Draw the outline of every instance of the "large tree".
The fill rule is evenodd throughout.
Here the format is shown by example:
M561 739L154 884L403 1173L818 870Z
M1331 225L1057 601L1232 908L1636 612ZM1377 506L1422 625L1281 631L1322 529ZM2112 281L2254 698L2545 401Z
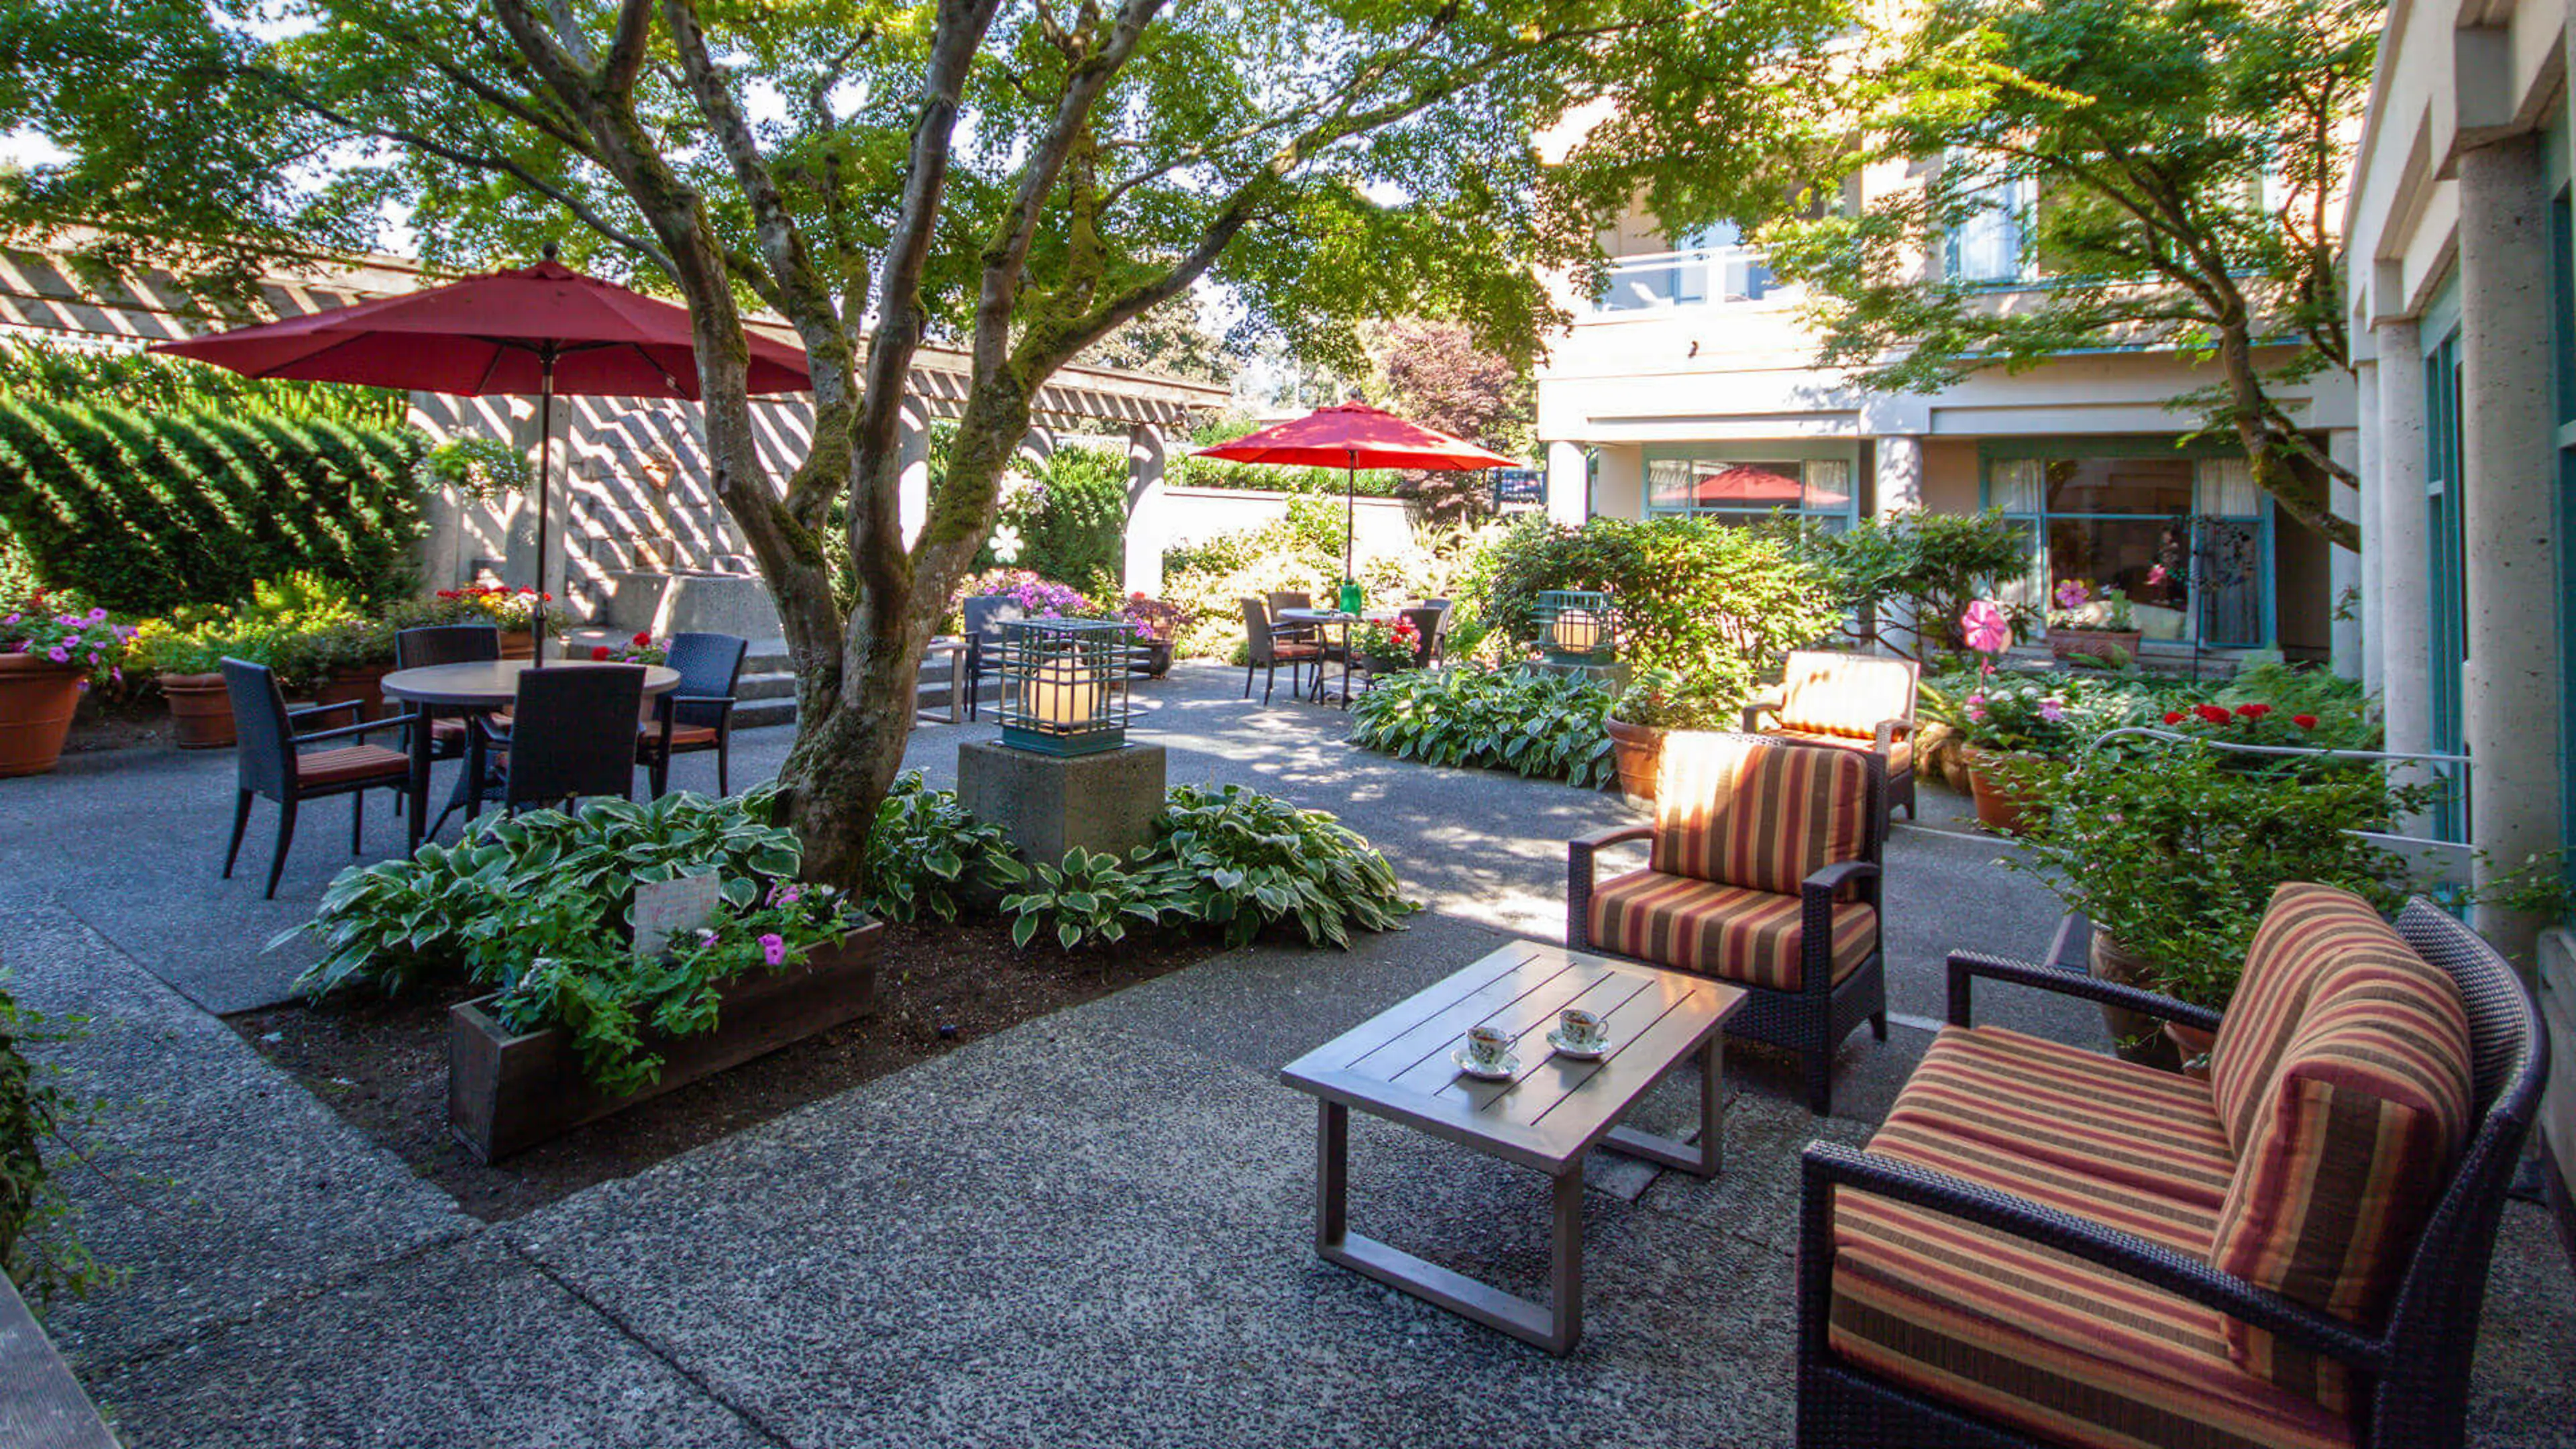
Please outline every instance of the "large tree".
M1208 3L1078 0L267 0L0 0L0 127L33 126L72 155L14 180L0 196L0 223L93 225L109 262L175 257L239 277L256 262L313 242L347 246L375 207L398 205L431 263L490 263L562 234L567 259L679 295L692 313L713 482L768 581L798 668L799 735L781 776L812 873L846 881L909 730L916 659L994 518L998 485L1044 381L1059 367L1209 277L1242 301L1249 328L1356 371L1355 318L1413 313L1429 298L1492 346L1524 355L1549 321L1533 269L1583 261L1626 154L1597 145L1542 167L1531 136L1669 64L1740 77L1746 58L1812 43L1841 17L1816 0L1350 0ZM900 396L919 344L935 334L967 348L972 371L945 473L909 546L898 517ZM815 422L811 450L784 481L762 472L745 392L744 317L755 306L786 319L811 360ZM858 588L837 605L825 532L839 526ZM1731 86L1701 112L1722 124L1751 100Z
M1685 227L1718 218L1760 222L1773 270L1812 289L1826 364L1852 366L1865 387L1933 391L1984 368L2026 369L2071 351L2163 346L2213 366L2214 383L2174 402L2207 432L2241 444L2256 481L2294 518L2336 544L2358 548L2357 525L2332 513L2331 487L2356 483L2284 398L2321 373L2352 362L2339 285L2340 192L2373 64L2381 7L2373 0L1961 0L1925 7L1905 26L1877 32L1821 77L1802 56L1768 112L1770 175L1721 168L1722 182L1673 192L1666 220ZM1981 224L2012 240L2034 288L2000 287L1948 264L1949 238ZM1818 203L1866 167L1874 184L1857 213Z

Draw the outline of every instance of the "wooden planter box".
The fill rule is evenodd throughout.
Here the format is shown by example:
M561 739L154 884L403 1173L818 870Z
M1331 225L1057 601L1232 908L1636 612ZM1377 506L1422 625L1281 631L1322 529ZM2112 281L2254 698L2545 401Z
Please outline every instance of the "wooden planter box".
M494 1162L592 1121L672 1091L874 1011L878 923L871 920L852 932L836 949L817 951L803 966L782 972L757 971L721 987L717 1029L710 1033L647 1043L664 1057L659 1084L623 1097L604 1095L585 1079L568 1034L558 1029L509 1037L488 1013L490 995L454 1006L450 1014L450 1125L456 1136L485 1162Z

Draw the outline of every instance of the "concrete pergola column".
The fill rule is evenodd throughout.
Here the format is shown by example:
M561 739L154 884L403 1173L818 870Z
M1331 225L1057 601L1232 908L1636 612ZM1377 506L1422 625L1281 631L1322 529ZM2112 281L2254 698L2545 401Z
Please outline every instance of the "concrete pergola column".
M898 489L899 516L907 548L912 544L926 523L929 503L929 411L923 400L907 397L900 411L898 434L902 468Z
M1162 589L1162 557L1165 545L1165 506L1166 444L1159 430L1152 425L1138 424L1130 429L1128 453L1129 471L1127 526L1125 530L1122 575L1124 589L1158 598Z
M1912 435L1895 434L1874 436L1874 515L1883 522L1922 511L1923 453L1921 438ZM1912 631L1916 622L1908 605L1891 601L1887 608L1889 616L1884 627ZM1884 640L1880 641L1880 652L1889 652Z
M2459 162L2463 485L2462 500L2467 648L2463 708L2467 750L2472 759L2471 832L2475 845L2508 868L2559 844L2559 643L2555 626L2557 513L2549 221L2540 138L2526 135L2466 152ZM2476 920L2479 930L2529 972L2541 919L2481 905ZM2481 863L2475 881L2484 887L2494 872Z
M2340 677L2358 680L2362 673L2363 623L2357 608L2347 608L2348 601L2356 604L2360 595L2362 560L2358 552L2329 544L2329 668ZM2361 446L2357 429L2336 429L2328 431L2328 454L2333 461L2358 472ZM2328 506L2336 517L2359 522L2360 499L2356 490L2331 481L2327 486Z
M1578 442L1556 441L1547 444L1546 467L1546 511L1553 521L1576 527L1581 526L1589 514L1589 460L1587 450Z
M2384 641L2381 600L2384 542L2378 514L2385 462L2380 433L2377 363L2364 359L2356 364L2357 472L2363 482L2354 499L2355 515L2363 531L2360 555L2360 679L2366 692L2377 695L2384 686Z
M2386 747L2393 752L2423 752L2431 746L2429 552L2427 494L2426 370L2416 320L2383 321L2375 327L2378 436L2377 467L2366 479L2366 527L2376 526L2380 575L2378 645Z

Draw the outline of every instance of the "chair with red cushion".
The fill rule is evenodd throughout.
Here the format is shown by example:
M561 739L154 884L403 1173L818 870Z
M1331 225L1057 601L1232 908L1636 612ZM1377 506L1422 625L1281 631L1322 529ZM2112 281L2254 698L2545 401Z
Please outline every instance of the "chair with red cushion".
M1886 1034L1880 875L1885 831L1884 776L1876 754L1740 734L1676 732L1662 746L1655 823L1609 831L1569 843L1568 946L1715 977L1746 988L1747 1000L1727 1021L1728 1034L1788 1048L1803 1058L1808 1105L1819 1116L1830 1112L1832 1057L1844 1038L1865 1019L1882 1042ZM1653 842L1648 867L1596 883L1595 854L1604 846L1637 839Z
M1321 647L1274 626L1262 599L1247 598L1240 600L1247 636L1247 672L1243 695L1249 697L1253 673L1257 670L1265 673L1263 700L1266 705L1275 686L1275 669L1285 663L1291 670L1293 694L1298 692L1298 670L1311 664L1316 671L1320 688L1321 662L1326 653Z
M715 751L720 795L729 794L730 719L749 642L741 637L717 633L681 633L672 635L665 663L682 676L676 690L658 700L654 720L638 727L637 762L649 768L651 794L657 799L666 792L671 756L680 753Z
M300 802L344 793L352 797L352 853L357 855L362 845L364 791L370 788L408 789L411 761L404 751L363 743L366 734L407 728L414 720L408 714L327 729L303 728L342 710L355 717L362 703L354 700L289 710L272 671L265 666L227 657L221 665L236 726L237 805L222 876L229 880L245 833L253 798L262 795L279 803L282 812L265 894L273 899L292 840ZM300 746L344 740L352 743L306 752Z
M452 664L496 661L501 658L499 630L495 625L467 625L413 626L395 634L396 669L408 669ZM471 728L466 718L452 715L434 718L430 724L433 758L454 759L463 754Z
M1880 758L1887 783L1886 800L1890 811L1902 804L1911 820L1917 814L1912 753L1920 667L1915 661L1828 650L1799 650L1788 653L1782 681L1770 697L1746 706L1742 728L1781 739L1875 753ZM1760 720L1768 714L1776 723L1767 729Z

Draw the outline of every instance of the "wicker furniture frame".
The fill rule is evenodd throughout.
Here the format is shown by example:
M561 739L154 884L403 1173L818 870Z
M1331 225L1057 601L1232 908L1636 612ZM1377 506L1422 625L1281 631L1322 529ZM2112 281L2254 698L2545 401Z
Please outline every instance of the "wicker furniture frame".
M1905 714L1872 722L1872 748L1887 773L1887 811L1903 806L1910 821L1917 818L1915 771L1910 752L1905 769L1894 768L1894 745L1901 740L1910 740L1915 730L1921 665L1913 660L1844 655L1827 651L1797 651L1789 653L1786 668L1794 675L1801 657L1812 658L1822 654L1841 663L1858 663L1906 672L1907 678ZM1757 699L1744 707L1741 724L1745 733L1763 733L1760 719L1764 714L1779 714L1787 704L1785 699ZM1857 736L1850 747L1859 748Z
M1868 763L1863 858L1827 865L1802 881L1802 964L1800 989L1788 991L1743 984L1748 1000L1727 1021L1728 1034L1785 1048L1801 1055L1808 1107L1818 1116L1830 1115L1832 1058L1842 1041L1865 1020L1877 1041L1886 1041L1882 873L1888 812L1883 758L1863 754ZM1664 964L1608 950L1589 938L1588 915L1596 884L1596 853L1607 846L1651 839L1652 825L1616 828L1568 842L1567 940L1569 948L1652 965ZM1831 970L1832 910L1836 895L1849 886L1876 914L1875 942L1866 958L1837 983ZM1776 748L1835 748L1783 742L1769 737L1749 737Z
M720 796L729 795L729 761L731 718L741 673L747 654L748 640L728 634L684 632L671 636L665 663L681 676L676 690L656 700L655 721L640 728L637 741L637 762L648 767L650 794L657 799L666 793L671 759L677 753L715 752ZM713 730L712 738L677 738L674 731L688 727Z
M2234 1317L2351 1367L2360 1378L2356 1444L2382 1449L2455 1449L2464 1444L2469 1375L2498 1220L2548 1071L2548 1045L2531 999L2505 959L2469 928L2420 898L2405 908L2396 930L2421 957L2451 975L2469 1016L2478 1124L2424 1226L2383 1322L2374 1328L2320 1312L2143 1238L1890 1158L1820 1142L1805 1148L1799 1272L1799 1397L1797 1443L1803 1449L1891 1445L2039 1449L2040 1443L1864 1371L1833 1354L1828 1338L1832 1285L1832 1202L1835 1187L1895 1200L2049 1247ZM2215 1030L2218 1014L2149 992L2033 964L1962 952L1949 957L1949 1020L1967 1026L1972 982L1981 977L2137 1009L2169 1021Z
M1263 703L1268 705L1275 685L1276 668L1284 662L1291 670L1292 696L1302 696L1303 690L1298 681L1300 668L1312 665L1319 685L1324 650L1311 640L1314 626L1304 626L1303 631L1273 623L1267 606L1261 599L1245 598L1239 601L1246 629L1247 669L1243 697L1249 699L1254 671L1264 673Z
M410 763L394 750L381 751L386 758L359 771L316 780L299 764L301 744L340 740L360 742L369 734L410 728L418 721L405 713L328 729L306 728L333 714L345 712L355 721L363 703L353 700L289 709L270 667L227 657L221 663L237 727L237 801L221 878L230 879L246 830L253 799L263 795L280 805L280 821L263 898L273 899L292 843L301 802L345 793L352 798L351 853L362 850L364 793L372 787L403 791L410 783Z

